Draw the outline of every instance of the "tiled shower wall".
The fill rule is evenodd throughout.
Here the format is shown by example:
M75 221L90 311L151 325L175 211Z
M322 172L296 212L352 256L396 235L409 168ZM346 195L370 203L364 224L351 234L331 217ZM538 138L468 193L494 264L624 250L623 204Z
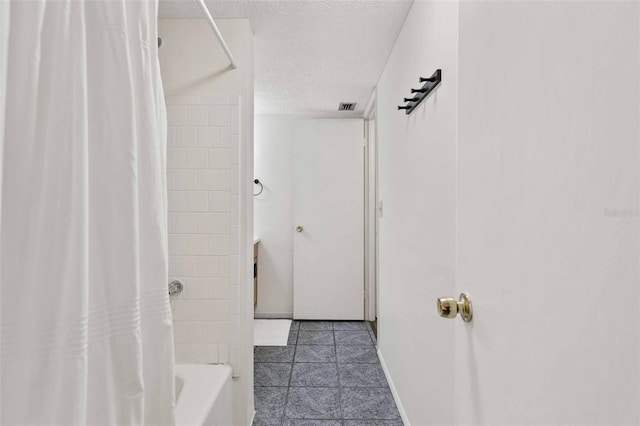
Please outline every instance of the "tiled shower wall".
M180 279L185 283L184 292L172 298L176 363L224 363L234 365L234 374L238 374L237 367L239 324L239 186L240 98L233 96L208 96L204 97L168 97L166 101L168 117L168 154L167 158L169 250L169 280Z

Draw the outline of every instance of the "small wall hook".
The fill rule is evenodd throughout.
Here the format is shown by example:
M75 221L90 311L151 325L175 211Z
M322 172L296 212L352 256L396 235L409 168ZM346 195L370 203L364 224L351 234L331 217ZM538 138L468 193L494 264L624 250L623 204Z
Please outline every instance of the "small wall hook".
M404 98L404 102L408 102L408 105L398 107L398 110L404 110L407 115L411 114L429 95L440 83L442 78L442 73L441 69L437 69L433 74L433 75L427 78L419 76L419 81L423 83L422 87L417 89L413 88L410 89L411 93L414 94L412 98Z
M429 78L419 77L419 81L420 83L429 82L434 82L437 80L437 76L433 75L435 76L427 77Z
M260 185L260 189L258 193L255 193L252 195L256 196L260 195L263 192L264 188L263 184L261 183L259 179L254 179L253 183L259 185Z

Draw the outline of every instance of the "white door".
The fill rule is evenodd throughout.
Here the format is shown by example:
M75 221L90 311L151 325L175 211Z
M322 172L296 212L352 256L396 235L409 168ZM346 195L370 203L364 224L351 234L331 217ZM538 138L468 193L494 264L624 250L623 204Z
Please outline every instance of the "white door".
M639 74L638 3L629 2L487 2L461 2L459 47L460 69L457 205L457 294L468 290L474 304L474 319L470 324L455 320L455 418L458 425L640 425L639 252L639 222L638 212L640 135L638 125L640 92ZM594 85L603 69L615 70L615 77ZM539 70L551 65L553 79L540 79Z
M294 319L339 319L362 320L364 316L364 148L363 121L358 119L321 119L299 121L294 132L293 232L294 236Z

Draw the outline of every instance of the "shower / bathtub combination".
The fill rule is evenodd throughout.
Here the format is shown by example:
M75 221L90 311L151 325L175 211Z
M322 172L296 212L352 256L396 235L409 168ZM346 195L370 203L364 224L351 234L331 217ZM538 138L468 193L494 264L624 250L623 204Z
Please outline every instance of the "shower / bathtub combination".
M176 426L227 426L232 424L232 406L231 367L223 365L175 365L175 391L176 399L175 422Z
M30 2L0 2L0 261L2 333L0 424L77 424L232 425L232 367L224 365L175 365L173 315L166 283L171 267L168 256L167 165L167 113L158 57L157 1L127 2L96 1L56 2L42 0Z

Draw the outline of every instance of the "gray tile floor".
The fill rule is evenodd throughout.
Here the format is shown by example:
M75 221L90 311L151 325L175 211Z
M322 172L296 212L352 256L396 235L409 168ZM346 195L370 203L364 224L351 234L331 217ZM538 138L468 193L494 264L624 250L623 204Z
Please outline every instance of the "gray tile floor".
M256 416L253 426L399 426L403 425L376 353L374 333L366 322L293 321L289 336L288 347L255 347L254 354Z

